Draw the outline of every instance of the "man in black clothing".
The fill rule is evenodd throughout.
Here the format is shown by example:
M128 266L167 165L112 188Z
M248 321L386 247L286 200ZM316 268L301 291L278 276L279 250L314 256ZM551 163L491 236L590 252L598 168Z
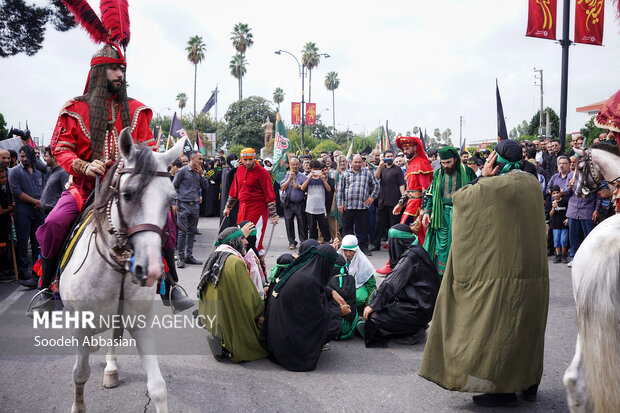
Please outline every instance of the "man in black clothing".
M53 209L65 188L65 186L69 178L69 174L58 164L58 162L51 152L51 148L47 146L44 153L44 159L49 169L46 178L44 187L41 196L41 205L43 212L46 216Z
M388 229L400 221L400 216L392 214L392 211L405 191L405 183L404 176L401 169L393 165L393 152L390 150L385 150L374 177L380 180L380 186L375 224L376 223L374 244L369 247L371 251L380 249L380 242L383 237L387 237L387 233Z
M542 165L546 172L546 177L548 181L551 177L551 176L557 173L557 158L562 155L564 155L563 151L561 150L560 143L559 139L553 139L550 144L549 156L543 160L543 165Z

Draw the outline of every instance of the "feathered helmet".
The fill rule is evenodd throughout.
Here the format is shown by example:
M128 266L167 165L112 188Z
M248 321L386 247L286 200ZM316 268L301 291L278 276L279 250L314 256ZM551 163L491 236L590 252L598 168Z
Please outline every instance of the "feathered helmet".
M603 105L595 119L594 122L597 127L620 133L620 89L606 101Z
M62 0L63 3L71 13L75 16L75 20L86 30L92 40L96 43L105 43L104 47L95 53L92 57L90 66L91 68L102 65L113 64L118 64L126 68L126 61L123 52L126 48L130 40L130 25L127 0L102 0L100 4L101 16L101 20L88 3L84 0ZM87 81L84 93L87 93L89 81Z

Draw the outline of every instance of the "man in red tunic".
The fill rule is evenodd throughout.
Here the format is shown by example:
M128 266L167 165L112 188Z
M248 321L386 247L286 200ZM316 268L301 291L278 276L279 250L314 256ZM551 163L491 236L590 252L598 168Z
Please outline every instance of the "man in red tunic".
M263 240L268 218L272 221L273 225L277 224L279 218L276 211L275 195L270 174L262 167L257 163L256 158L255 150L251 148L246 148L241 151L241 159L244 167L238 168L229 192L229 196L223 214L227 217L237 199L239 202L239 211L237 217L237 223L247 220L254 223L258 232L257 237L258 242L257 249L260 255L264 255Z
M400 136L396 138L396 146L403 152L407 159L407 167L405 176L406 186L406 192L393 210L394 215L400 214L404 206L405 210L401 219L401 223L412 225L419 217L421 221L422 209L423 191L427 190L432 181L434 171L426 155L421 140L417 137ZM423 225L419 225L419 229L414 232L422 246L426 231ZM390 270L389 260L385 267L376 270L382 274L388 274Z
M126 92L125 71L126 63L119 46L112 42L96 52L91 60L90 71L83 95L67 101L61 110L51 141L52 154L56 157L61 167L71 175L72 181L69 191L64 191L58 202L36 233L41 249L42 267L41 288L47 288L53 282L60 252L65 236L94 188L97 175L103 177L108 169L118 158L118 137L121 130L126 127L130 127L134 141L153 147L155 143L149 124L152 117L152 110L136 100L127 97Z

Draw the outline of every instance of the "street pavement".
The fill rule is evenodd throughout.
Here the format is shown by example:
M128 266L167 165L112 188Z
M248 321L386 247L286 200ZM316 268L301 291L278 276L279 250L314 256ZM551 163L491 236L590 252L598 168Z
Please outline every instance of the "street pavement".
M219 362L209 355L167 355L159 357L160 366L168 388L168 407L171 412L359 412L367 411L412 412L568 412L562 376L573 355L576 336L575 305L572 296L570 269L564 264L554 264L550 262L550 304L546 333L544 371L537 401L533 403L521 400L517 408L493 409L473 405L471 394L447 391L417 375L425 343L407 346L390 343L388 348L366 349L361 338L331 343L331 349L322 353L316 370L309 372L290 372L266 359L245 363ZM62 355L46 356L16 355L12 349L0 348L0 412L69 412L73 401L72 369L76 356ZM155 408L146 395L146 377L138 355L119 356L120 385L114 389L103 389L102 382L106 353L104 348L91 355L91 375L85 389L87 412L154 412ZM0 285L0 315L24 311L32 294L15 282ZM210 252L219 224L218 218L201 218L194 255L204 262ZM273 232L273 240L266 259L269 269L281 253L289 252L284 223L282 219ZM179 270L180 281L193 299L203 266L189 266ZM383 249L369 258L376 267L384 266L388 251ZM23 316L23 328L30 328L33 321ZM269 223L265 240L267 246L271 227Z

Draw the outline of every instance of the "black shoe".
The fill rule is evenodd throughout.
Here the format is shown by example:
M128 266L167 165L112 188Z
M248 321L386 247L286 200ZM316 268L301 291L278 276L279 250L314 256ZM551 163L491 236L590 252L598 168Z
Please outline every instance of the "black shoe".
M380 247L376 245L370 245L368 249L368 251L376 251L380 249Z
M562 256L558 254L556 254L554 259L553 262L554 263L560 263L562 259Z
M177 262L176 265L177 268L185 268L185 262L184 260L180 258Z
M372 252L370 250L366 249L367 250L361 249L362 252L367 256L372 256Z
M0 283L9 283L15 281L15 277L13 272L9 270L7 271L5 271L0 274Z
M563 254L561 257L562 264L563 263L568 263L568 259L566 254Z
M183 292L180 287L171 288L170 299L171 299L174 310L179 311L183 311L190 308L194 305L193 301L187 296ZM169 300L167 305L171 305ZM165 300L163 305L166 305Z
M491 393L478 395L473 396L473 400L475 404L482 406L489 407L514 407L518 405L518 401L517 397L515 393Z
M28 278L21 278L18 280L20 284L28 289L33 289L37 287L37 281L33 278L35 277L32 277Z
M198 260L196 260L192 255L184 260L186 264L197 265L202 265L202 262Z
M525 401L533 402L536 401L538 386L538 384L536 384L531 386L527 389L522 392L522 396Z

